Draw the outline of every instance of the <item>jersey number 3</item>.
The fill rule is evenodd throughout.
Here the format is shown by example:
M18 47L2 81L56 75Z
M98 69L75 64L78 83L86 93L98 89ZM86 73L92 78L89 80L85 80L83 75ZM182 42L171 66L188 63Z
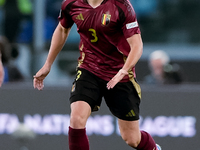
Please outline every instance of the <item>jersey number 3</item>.
M98 41L98 37L97 37L95 29L90 28L89 31L90 31L93 38L94 39L89 40L93 43L94 42L96 42Z

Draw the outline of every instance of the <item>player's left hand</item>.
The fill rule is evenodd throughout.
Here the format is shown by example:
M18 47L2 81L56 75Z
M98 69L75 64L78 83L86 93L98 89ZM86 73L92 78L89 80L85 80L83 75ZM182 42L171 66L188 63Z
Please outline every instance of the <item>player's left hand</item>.
M125 75L128 75L128 72L122 69L120 69L118 73L107 83L107 88L110 89L114 88L114 87L118 82L122 80Z

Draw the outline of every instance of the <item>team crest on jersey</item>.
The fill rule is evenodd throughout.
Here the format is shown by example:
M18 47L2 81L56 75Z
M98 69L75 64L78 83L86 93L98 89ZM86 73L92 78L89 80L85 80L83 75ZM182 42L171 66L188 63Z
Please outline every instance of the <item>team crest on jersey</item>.
M109 24L110 22L111 15L109 14L103 14L102 17L102 25L104 25L104 26Z

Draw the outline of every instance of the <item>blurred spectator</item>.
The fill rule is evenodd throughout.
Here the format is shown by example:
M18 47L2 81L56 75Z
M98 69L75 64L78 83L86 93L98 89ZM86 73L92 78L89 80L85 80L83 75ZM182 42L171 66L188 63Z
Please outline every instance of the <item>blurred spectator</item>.
M2 84L4 79L4 71L2 62L1 57L1 50L0 53L0 88Z
M10 42L14 42L16 39L16 38L19 28L20 23L22 16L18 8L17 1L18 0L6 0L4 6L5 17L4 20L4 32L5 36L9 39Z
M31 1L29 0L4 0L3 7L5 16L4 19L4 34L8 39L11 43L12 43L16 42L18 34L19 34L21 27L21 21L25 18L30 17L30 16L32 12L32 8Z
M23 76L18 69L14 64L12 61L13 60L16 58L17 58L18 54L18 50L16 46L10 44L7 38L3 36L0 36L0 51L2 55L2 60L4 71L4 83L7 82L11 82L22 81L24 79Z
M180 83L182 82L182 78L180 72L180 66L177 64L170 64L170 58L168 55L168 54L161 50L159 50L152 52L150 55L148 63L151 73L145 77L144 82L150 84L175 84Z

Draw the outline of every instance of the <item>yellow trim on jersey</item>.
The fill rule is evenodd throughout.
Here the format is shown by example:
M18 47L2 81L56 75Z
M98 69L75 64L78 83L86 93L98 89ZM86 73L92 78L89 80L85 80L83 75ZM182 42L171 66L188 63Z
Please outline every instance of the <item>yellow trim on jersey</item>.
M135 81L134 74L131 68L128 72L129 79L132 83L136 90L140 99L141 99L141 88L139 84ZM124 55L123 60L124 58L124 62L126 62L127 57Z
M82 51L84 46L83 43L80 48L80 51Z
M81 64L82 64L85 57L85 53L83 51L82 53L81 59L82 57L82 59L78 61L78 66L79 68ZM80 48L80 51L82 51L84 46L83 43Z
M128 74L129 72L129 78L132 83L134 86L138 94L138 95L140 98L141 100L141 87L140 86L135 80L133 71L129 71Z

